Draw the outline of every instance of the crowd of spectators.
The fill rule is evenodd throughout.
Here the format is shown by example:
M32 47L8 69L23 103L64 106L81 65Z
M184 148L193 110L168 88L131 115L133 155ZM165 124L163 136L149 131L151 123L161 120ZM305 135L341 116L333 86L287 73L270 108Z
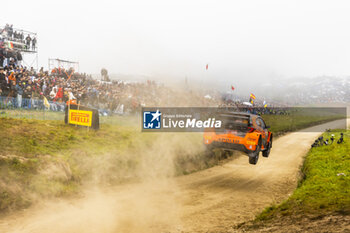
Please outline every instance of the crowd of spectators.
M217 100L213 98L205 98L203 94L198 92L167 87L154 81L136 82L116 81L108 82L94 79L89 75L75 72L71 69L56 68L50 71L45 71L42 67L37 73L32 67L29 69L15 64L4 67L0 67L0 103L3 108L7 107L31 109L43 109L48 107L44 105L46 99L49 104L50 110L63 111L65 105L69 100L89 107L98 108L102 114L123 114L127 112L136 112L143 106L217 106Z
M66 83L71 71L60 70L56 73L52 72L44 71L43 68L38 72L35 71L32 66L29 70L25 67L8 65L10 66L0 67L0 92L1 98L0 102L2 107L26 108L31 109L39 109L44 108L43 104L44 97L49 101L53 101L52 110L63 110L63 103L71 92L67 87Z
M50 71L46 71L42 68L37 72L31 67L30 69L21 66L11 65L4 67L0 67L0 107L4 108L41 109L49 109L55 111L63 111L67 102L72 102L94 108L98 109L102 115L119 114L138 112L141 107L159 106L176 107L227 107L259 114L276 114L276 109L270 103L268 108L258 101L255 102L254 107L248 106L240 99L232 100L224 98L220 93L216 93L204 94L208 91L201 92L197 90L191 90L188 88L179 88L169 87L151 80L143 82L109 81L109 82L93 79L91 75L76 72L72 69L55 68ZM283 114L280 110L277 114Z
M21 63L23 50L35 51L37 41L36 37L30 34L26 35L21 31L15 30L12 25L7 24L3 29L0 29L0 108L48 109L56 111L63 111L66 103L74 100L75 103L99 109L100 113L104 114L136 112L143 106L194 107L216 107L222 105L240 107L243 102L238 100L234 102L227 100L217 92L213 91L205 91L191 89L187 86L176 88L163 85L154 81L135 82L116 80L110 81L107 70L102 69L101 74L101 80L94 79L89 75L75 72L71 69L56 68L46 72L42 67L38 72L31 68L24 67Z

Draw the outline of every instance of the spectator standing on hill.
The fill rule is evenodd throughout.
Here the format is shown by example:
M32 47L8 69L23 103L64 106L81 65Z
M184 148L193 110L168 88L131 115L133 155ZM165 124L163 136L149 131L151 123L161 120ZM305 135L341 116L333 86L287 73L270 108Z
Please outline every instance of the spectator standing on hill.
M23 90L21 81L20 80L16 86L17 96L17 107L20 108L22 107L22 102Z
M13 25L9 26L8 25L7 31L9 39L10 38L12 38L13 34Z
M25 98L25 100L23 106L29 108L29 109L31 108L31 104L32 90L30 85L27 85L25 89L24 90L23 94L23 98Z
M59 87L56 95L54 100L57 101L58 99L58 102L61 102L63 98L63 91L62 87Z
M5 57L5 53L4 49L0 48L0 67L2 67L4 63L4 61L6 58Z
M11 100L15 101L13 100L17 97L16 82L17 81L12 81L10 85L10 91L8 97L12 97L13 99ZM15 104L13 101L12 105L15 106Z
M23 60L22 56L20 52L19 51L16 55L17 61L17 65L20 66L21 65L21 61Z
M11 81L15 81L16 83L16 79L15 74L12 70L9 76L8 75L8 80Z
M26 49L29 50L30 48L30 44L32 40L29 34L28 34L26 38Z
M32 87L32 105L34 108L38 107L40 96L40 91L36 82Z
M36 50L36 46L37 40L35 36L32 41L32 50L35 51Z
M1 91L0 95L3 96L6 94L6 92L5 94L8 85L7 84L6 75L4 70L1 66L0 69L0 85Z

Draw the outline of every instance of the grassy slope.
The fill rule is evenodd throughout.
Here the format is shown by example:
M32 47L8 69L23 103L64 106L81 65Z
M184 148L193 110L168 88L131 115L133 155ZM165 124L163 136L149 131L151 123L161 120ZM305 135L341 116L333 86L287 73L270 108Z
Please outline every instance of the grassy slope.
M67 126L60 121L46 121L10 119L0 118L0 144L1 148L0 159L0 210L15 209L28 206L34 198L33 194L41 196L58 196L76 192L83 178L89 175L89 167L82 167L88 158L98 153L102 159L105 154L125 151L128 148L132 148L140 136L144 143L149 143L153 137L143 137L139 134L133 135L139 129L117 125L107 127L103 125L100 131L87 131L86 129ZM131 156L126 159L120 159L118 163L125 163L124 171L130 169L136 161L136 157Z
M68 195L78 192L82 183L98 179L98 182L113 184L142 175L134 172L141 167L146 157L151 157L157 153L169 153L179 155L174 162L174 175L186 174L215 165L220 158L206 158L200 151L201 144L201 134L182 134L178 136L170 134L140 133L139 120L120 117L112 119L108 119L109 124L102 124L100 130L96 131L64 125L62 121L47 121L19 119L0 118L0 145L1 149L0 156L0 210L16 209L28 206L38 197L46 197ZM291 127L290 121L285 120L291 116L264 116L272 131L276 133L290 131L325 121L325 119L313 118L294 120L295 124ZM165 147L159 148L159 139ZM167 147L172 147L171 153Z
M46 121L27 119L20 119L0 118L0 177L0 211L23 208L28 206L38 198L76 194L82 185L110 185L143 178L144 176L158 174L164 176L185 174L211 165L202 161L203 157L199 153L202 143L200 134L185 134L177 135L173 134L141 133L138 119L124 118L113 118L113 124L102 124L101 129L97 131L66 125L61 121ZM175 169L172 161L167 161L167 157L172 158L176 153L182 156L178 164L174 161ZM180 167L187 160L191 160L195 166ZM159 163L159 171L152 170L151 164ZM192 151L190 146L198 149Z
M313 218L329 214L350 214L350 131L345 132L345 144L340 144L334 143L333 145L320 147L311 149L306 158L302 169L303 177L293 195L287 200L279 205L266 208L262 213L257 216L256 221L258 225L264 221L287 216L292 217L303 217L308 216ZM340 131L323 133L325 138L329 138L333 132L336 138L340 138ZM338 175L342 173L346 175Z
M311 113L305 116L301 114L283 115L266 115L262 116L266 124L271 127L270 130L272 132L276 135L280 135L289 132L297 131L298 130L312 126L328 122L332 120L339 119L345 117L341 115L321 115Z

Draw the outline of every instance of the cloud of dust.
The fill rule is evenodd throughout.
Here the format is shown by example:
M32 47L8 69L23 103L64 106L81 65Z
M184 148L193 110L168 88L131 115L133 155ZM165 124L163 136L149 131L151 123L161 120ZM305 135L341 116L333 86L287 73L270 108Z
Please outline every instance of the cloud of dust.
M182 204L179 197L180 191L174 176L190 172L204 168L205 158L200 156L204 149L202 142L202 135L197 133L157 133L143 134L134 138L131 132L131 141L126 140L126 149L121 150L117 148L102 154L89 154L81 150L72 151L67 161L58 158L54 160L49 159L41 166L37 175L33 177L32 182L37 185L48 184L46 180L56 183L62 183L74 180L81 184L82 190L80 197L64 198L58 200L42 199L41 195L29 194L35 205L26 210L14 213L0 220L0 232L123 232L178 232L182 230L181 215ZM203 93L192 90L174 88L171 93L157 93L160 103L167 103L171 102L178 106L204 106L208 104L203 102ZM143 140L149 136L150 140ZM140 135L140 131L134 132Z
M88 180L82 180L84 189L82 198L63 199L52 201L42 201L27 210L8 216L0 221L0 232L93 232L180 232L182 228L181 219L181 203L178 197L180 193L175 179L171 179L176 173L174 162L180 156L187 157L202 151L201 142L201 135L188 133L162 133L157 136L151 145L143 141L137 142L137 147L131 148L126 152L121 154L110 154L88 157L81 161L79 169L88 171L90 175ZM40 173L49 177L55 178L64 176L67 168L59 169L52 165ZM129 177L136 181L112 186L111 178L120 181Z

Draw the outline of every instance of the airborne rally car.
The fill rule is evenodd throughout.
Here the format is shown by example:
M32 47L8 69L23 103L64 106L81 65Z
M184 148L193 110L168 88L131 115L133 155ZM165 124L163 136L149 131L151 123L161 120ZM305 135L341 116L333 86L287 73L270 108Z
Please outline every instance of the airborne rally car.
M236 112L228 112L224 113L220 113L219 116L223 121L223 128L219 130L212 130L204 132L204 143L206 146L208 151L212 153L213 149L220 149L223 151L229 151L236 150L244 152L248 155L250 164L256 164L258 160L260 151L264 157L268 157L272 146L272 133L268 131L268 127L260 116L252 114Z

